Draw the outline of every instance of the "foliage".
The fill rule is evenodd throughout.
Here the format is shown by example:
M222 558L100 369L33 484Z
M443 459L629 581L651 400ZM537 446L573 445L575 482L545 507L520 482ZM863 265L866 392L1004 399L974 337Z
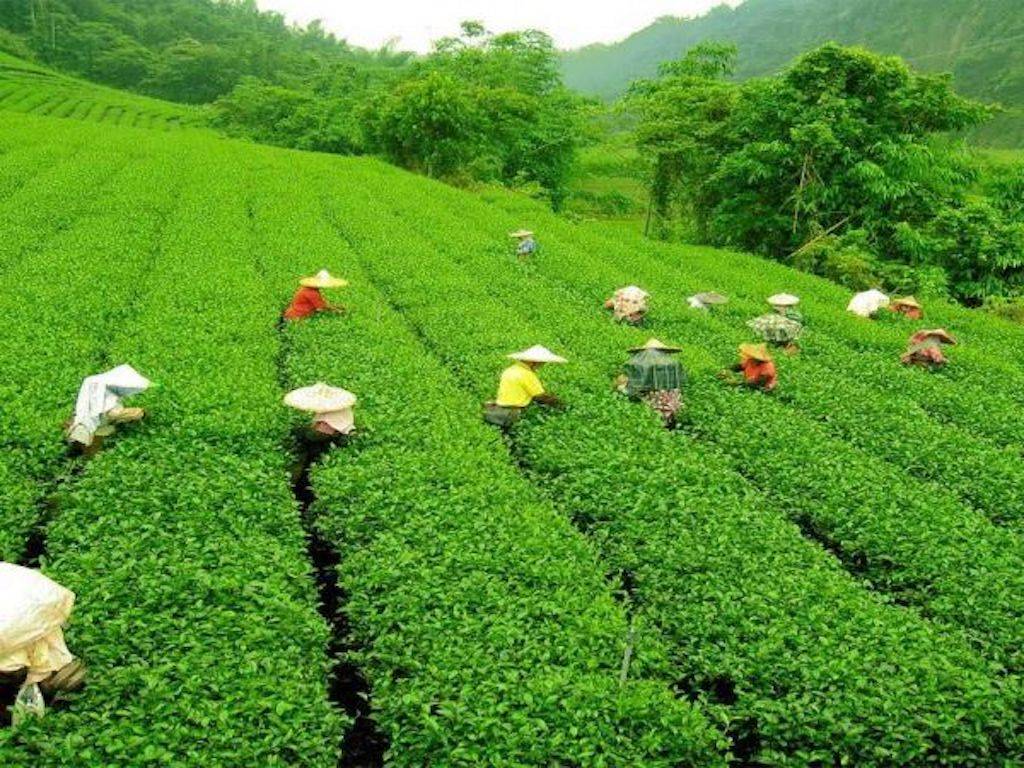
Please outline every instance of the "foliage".
M395 85L370 102L366 111L370 146L401 166L423 171L430 176L495 181L510 185L535 183L545 190L556 210L562 204L583 126L583 108L578 98L561 86L552 39L538 30L491 35L475 22L464 23L462 37L439 40L432 55L415 63Z
M829 40L902 56L916 67L929 72L952 72L957 90L972 97L1005 104L1010 110L977 133L980 140L1000 146L1020 146L1024 139L1024 121L1019 110L1024 103L1024 57L1018 44L1024 25L1020 4L1011 0L867 0L749 0L729 7L723 4L697 18L662 18L618 43L593 45L563 54L562 68L569 87L610 100L621 96L635 79L654 77L660 64L708 41L724 41L739 48L736 75L742 79L775 75L797 56Z
M735 246L812 268L853 287L889 282L889 287L914 290L935 283L928 272L939 267L952 294L963 301L979 301L989 294L1018 292L1022 278L1021 226L1014 220L1013 188L1002 194L1006 202L974 199L968 192L979 178L979 166L956 144L936 137L980 123L987 110L954 94L947 78L912 73L902 61L829 44L800 58L780 76L737 85L722 80L731 69L734 52L727 47L700 46L680 61L665 65L658 80L636 83L625 103L638 114L636 144L650 165L649 183L656 212L662 222L677 214L695 220L699 239L715 244ZM924 270L919 281L906 267Z

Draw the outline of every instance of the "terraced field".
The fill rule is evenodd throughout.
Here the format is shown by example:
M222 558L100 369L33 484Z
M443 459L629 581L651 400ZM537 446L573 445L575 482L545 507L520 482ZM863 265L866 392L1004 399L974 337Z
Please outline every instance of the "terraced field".
M0 52L0 110L157 130L170 130L202 124L202 112L198 109L107 88L66 76Z
M843 289L747 255L648 243L617 228L568 223L518 196L464 193L376 162L274 150L184 129L173 133L31 115L0 100L0 366L0 558L40 566L79 595L68 643L91 667L86 690L41 720L0 730L0 764L15 766L195 765L624 766L1020 765L1024 760L1021 673L1024 669L1024 471L1021 467L1024 377L1005 352L1024 348L1020 328L952 306L928 306L928 325L946 325L960 340L949 368L932 376L897 364L913 324L890 317L871 323L846 314ZM140 398L150 416L90 462L67 458L60 431L83 376L124 360L159 384ZM800 356L780 360L780 388L773 396L726 387L717 379L767 295L780 289L801 295L809 329ZM563 413L530 413L507 437L482 424L478 404L491 396L506 351L543 342L571 360L543 376L568 404ZM666 432L652 412L611 392L627 349L650 334L681 344L689 377L681 428ZM301 421L280 405L285 390L323 379L357 392L359 435L346 447L311 456L294 436ZM299 277L326 266L350 279L348 314L281 327L277 320ZM600 307L614 289L633 282L653 292L653 311L644 330L614 325ZM543 250L526 264L509 254L506 232L523 224L539 231ZM711 315L688 310L684 297L699 289L726 292L731 303Z

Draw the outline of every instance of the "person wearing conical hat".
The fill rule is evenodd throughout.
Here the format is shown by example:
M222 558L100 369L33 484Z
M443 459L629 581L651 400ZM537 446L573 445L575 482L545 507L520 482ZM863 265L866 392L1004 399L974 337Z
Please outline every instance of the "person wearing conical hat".
M312 419L307 436L312 442L340 442L349 437L355 429L353 408L357 401L356 396L349 391L320 382L313 385L293 390L284 397L285 404L293 408L311 413Z
M917 332L910 337L907 350L901 358L901 362L905 365L915 365L932 370L945 366L948 362L942 350L942 345L956 345L957 341L953 336L943 329L931 329Z
M95 374L84 379L78 394L73 417L67 424L67 438L73 450L90 457L98 453L105 439L115 433L118 425L139 421L145 417L145 411L141 408L123 406L123 398L146 391L152 383L130 365L124 364L100 374Z
M634 285L616 290L612 297L605 302L604 307L613 311L613 316L616 321L633 325L641 325L647 313L649 293Z
M765 344L752 344L746 343L739 346L739 353L740 361L729 370L721 372L720 377L732 384L744 384L749 387L760 389L767 392L773 391L777 385L777 371L773 360ZM742 381L733 378L731 373L742 373Z
M686 372L675 356L682 349L664 343L652 337L644 345L630 349L631 356L625 366L626 374L618 378L619 390L631 398L643 401L662 417L666 427L674 426L677 414L682 406L681 391L686 379Z
M768 297L767 302L773 309L776 313L785 317L798 323L803 324L804 320L803 316L795 307L801 302L798 297L794 295L786 293L781 293Z
M894 299L890 305L890 309L894 312L905 316L914 320L919 320L923 319L923 309L920 303L912 296Z
M327 301L321 293L322 289L343 287L349 284L346 280L332 276L325 268L313 276L302 278L298 289L283 316L285 320L295 320L309 317L319 312L344 313L345 307Z
M538 246L534 238L534 233L528 230L521 229L516 231L509 233L509 237L518 241L516 245L516 254L522 261L536 252Z
M565 364L566 360L539 344L528 349L506 356L515 362L501 373L496 400L485 405L485 421L505 428L517 421L527 407L533 403L557 407L561 405L559 399L546 391L536 372L545 364Z

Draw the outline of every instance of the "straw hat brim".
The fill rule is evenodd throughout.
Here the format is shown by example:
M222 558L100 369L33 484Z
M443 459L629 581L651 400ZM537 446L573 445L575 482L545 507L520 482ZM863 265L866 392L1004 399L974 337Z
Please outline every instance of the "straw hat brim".
M764 345L746 344L742 344L739 348L739 352L742 357L753 359L762 362L770 362L772 359Z
M680 347L668 345L655 338L651 338L643 345L631 348L628 351L632 353L653 350L675 353L683 351Z
M357 401L356 396L352 393L340 388L330 386L322 383L294 390L286 394L284 398L285 404L296 409L313 412L327 412L341 410L354 406Z
M562 364L568 363L567 359L557 355L543 347L534 347L529 349L507 355L508 359L524 362Z
M728 299L720 294L713 292L706 292L704 293L699 293L692 297L703 304L718 305L727 303Z
M517 230L509 233L509 238L518 238L534 236L532 231L524 230Z
M300 283L303 287L322 288L337 288L344 287L349 285L348 281L344 279L335 277L323 278L316 276L301 278Z
M798 305L800 303L800 299L796 296L785 294L778 294L772 296L767 299L767 303L773 306L778 306L789 307Z
M922 308L919 302L913 297L905 297L893 300L891 305L894 307L898 307L902 306L920 309Z

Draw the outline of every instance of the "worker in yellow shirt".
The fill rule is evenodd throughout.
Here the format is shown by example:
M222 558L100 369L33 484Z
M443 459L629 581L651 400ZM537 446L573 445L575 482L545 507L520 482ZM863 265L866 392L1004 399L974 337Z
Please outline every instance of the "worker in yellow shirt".
M537 374L537 370L546 363L564 364L566 360L542 346L538 345L526 350L508 355L515 363L504 370L501 374L496 401L485 404L485 420L489 423L506 428L517 421L524 409L534 402L554 406L560 405L558 398L546 392Z

